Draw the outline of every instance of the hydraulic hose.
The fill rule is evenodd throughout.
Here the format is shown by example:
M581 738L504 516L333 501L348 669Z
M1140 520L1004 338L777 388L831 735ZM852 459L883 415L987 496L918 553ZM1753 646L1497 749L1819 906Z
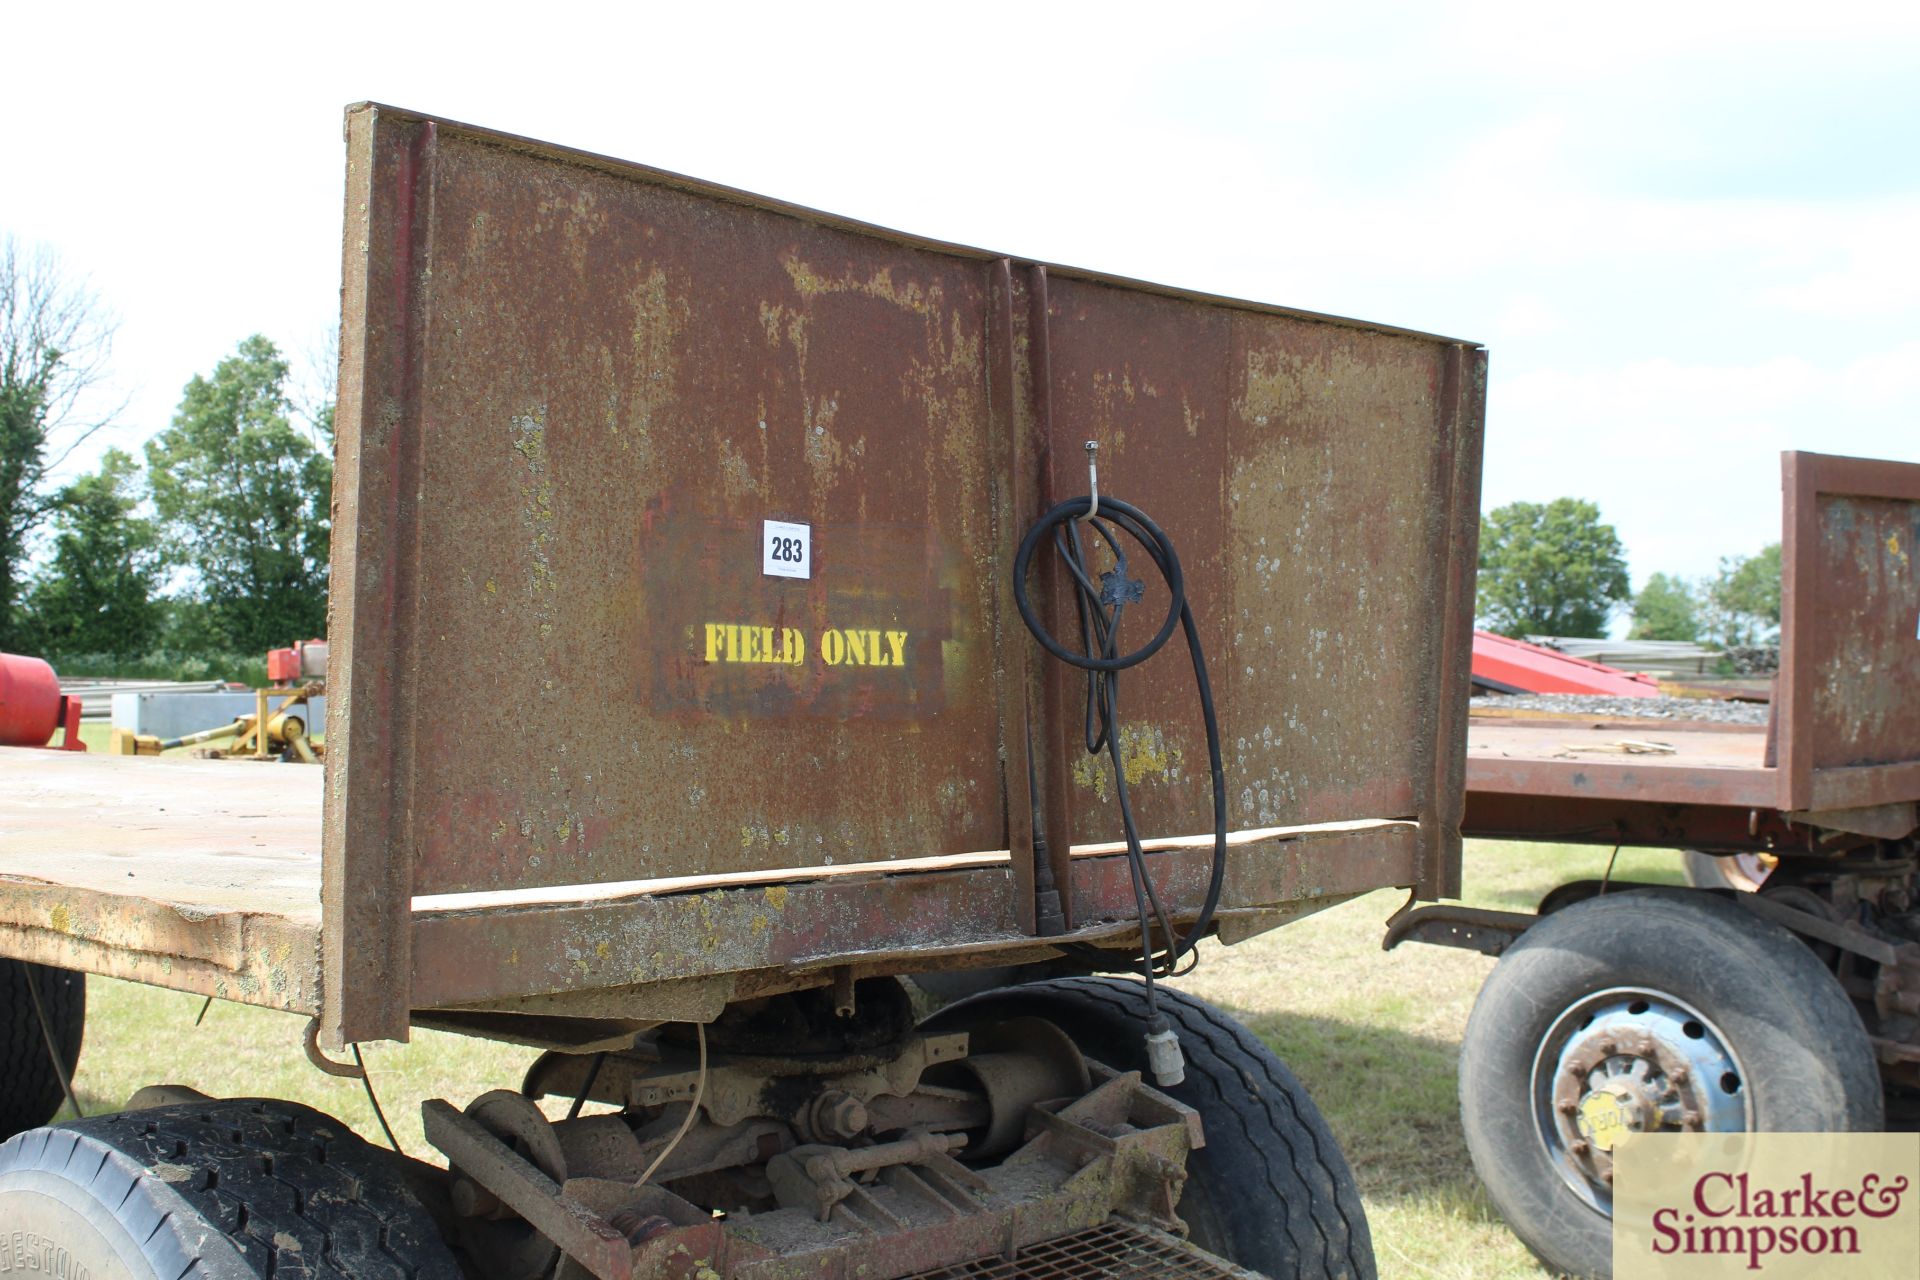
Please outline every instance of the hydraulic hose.
M1038 643L1055 658L1087 673L1085 748L1090 755L1105 750L1110 757L1142 936L1142 969L1150 1009L1149 1057L1170 1051L1174 1054L1173 1080L1156 1066L1161 1083L1178 1083L1177 1047L1154 998L1153 979L1170 974L1206 933L1217 908L1226 866L1226 801L1217 716L1202 647L1186 592L1176 547L1154 521L1129 503L1104 495L1096 502L1091 495L1063 500L1046 513L1023 537L1013 564L1014 599L1021 618ZM1119 674L1152 658L1169 640L1177 624L1184 630L1206 732L1214 819L1214 853L1207 891L1192 927L1183 935L1175 930L1147 867L1131 804L1123 761L1118 716ZM1027 585L1035 552L1049 534L1071 580L1080 632L1081 651L1070 650L1048 631L1031 606ZM1144 549L1163 579L1170 597L1166 615L1152 638L1132 652L1120 652L1120 630L1126 607L1144 598L1144 582L1128 577L1128 559L1115 527ZM1112 554L1113 567L1095 579L1089 570L1080 526L1087 525ZM1165 941L1165 951L1156 957L1151 929L1156 918Z

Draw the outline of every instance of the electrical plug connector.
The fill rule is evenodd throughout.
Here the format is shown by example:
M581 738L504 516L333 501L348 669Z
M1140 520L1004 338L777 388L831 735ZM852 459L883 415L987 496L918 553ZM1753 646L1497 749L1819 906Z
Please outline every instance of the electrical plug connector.
M1165 1015L1156 1013L1148 1023L1148 1034L1145 1038L1148 1066L1156 1085L1163 1088L1176 1086L1184 1082L1184 1056L1178 1040Z

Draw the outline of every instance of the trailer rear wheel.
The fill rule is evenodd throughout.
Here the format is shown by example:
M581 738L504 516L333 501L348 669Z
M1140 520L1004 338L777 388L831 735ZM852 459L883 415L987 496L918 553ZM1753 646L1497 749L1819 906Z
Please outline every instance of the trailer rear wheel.
M1621 1128L1708 1131L1854 1131L1878 1129L1884 1116L1881 1084L1872 1045L1847 994L1809 949L1786 931L1713 894L1655 888L1588 899L1545 917L1506 952L1478 996L1463 1041L1459 1072L1462 1121L1474 1166L1493 1201L1519 1238L1549 1265L1576 1276L1607 1276L1611 1267L1611 1148Z
M1245 1268L1290 1280L1371 1280L1376 1274L1368 1226L1352 1174L1337 1142L1301 1084L1267 1046L1239 1023L1201 999L1158 985L1158 1006L1171 1022L1186 1058L1186 1081L1163 1092L1200 1112L1207 1144L1188 1159L1189 1178L1177 1210L1189 1225L1194 1244ZM925 1024L932 1029L961 1030L1026 1017L1042 1017L1063 1029L1088 1056L1118 1070L1145 1070L1145 985L1136 981L1103 977L1076 977L1034 983L971 997L940 1011ZM1263 1196L1271 1210L1258 1211Z
M265 1276L344 1280L458 1280L460 1272L431 1217L411 1192L404 1160L367 1145L340 1123L299 1104L255 1099L179 1105L103 1116L23 1133L0 1147L0 1215L10 1247L26 1250L44 1273L121 1280L251 1280Z
M47 1048L28 983L34 983L69 1076L77 1063L83 1041L86 999L84 974L23 961L0 959L0 1141L50 1121L60 1110L65 1094Z

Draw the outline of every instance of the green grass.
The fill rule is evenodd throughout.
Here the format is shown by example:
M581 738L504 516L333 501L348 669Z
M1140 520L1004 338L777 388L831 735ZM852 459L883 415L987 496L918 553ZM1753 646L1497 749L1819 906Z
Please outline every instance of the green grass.
M1494 961L1474 953L1414 944L1381 952L1382 925L1404 896L1382 891L1229 948L1210 947L1201 967L1180 985L1231 1010L1277 1050L1311 1091L1350 1156L1365 1199L1383 1277L1489 1280L1547 1275L1505 1228L1473 1175L1458 1121L1454 1078L1459 1042L1475 993ZM380 1136L359 1083L323 1075L308 1064L301 1051L302 1018L217 1002L196 1029L197 997L90 977L87 1042L75 1085L88 1112L118 1109L135 1089L150 1083L182 1083L216 1096L264 1095L300 1100L334 1114L376 1142ZM489 1087L516 1087L534 1051L433 1032L419 1032L410 1045L369 1045L365 1054L383 1104L403 1146L416 1155L430 1155L420 1135L419 1104L441 1096L461 1105ZM1469 845L1465 881L1472 905L1528 907L1556 883L1601 875L1608 849L1489 843ZM1680 882L1680 861L1671 853L1622 852L1613 875L1624 880Z

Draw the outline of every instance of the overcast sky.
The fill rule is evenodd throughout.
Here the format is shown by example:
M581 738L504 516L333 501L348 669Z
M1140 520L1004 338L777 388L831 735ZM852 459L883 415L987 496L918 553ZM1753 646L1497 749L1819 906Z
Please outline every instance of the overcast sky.
M30 6L7 17L8 74L0 80L0 230L50 248L119 315L114 375L129 404L116 442L129 447L167 423L184 383L259 330L297 358L318 348L337 314L343 105L368 98L651 164L917 233L1157 281L1471 338L1491 348L1485 505L1570 495L1594 499L1624 537L1636 586L1655 570L1696 576L1779 537L1778 451L1791 447L1920 461L1920 4L1815 4L1045 5L1019 5L441 5L430 18L403 6Z

